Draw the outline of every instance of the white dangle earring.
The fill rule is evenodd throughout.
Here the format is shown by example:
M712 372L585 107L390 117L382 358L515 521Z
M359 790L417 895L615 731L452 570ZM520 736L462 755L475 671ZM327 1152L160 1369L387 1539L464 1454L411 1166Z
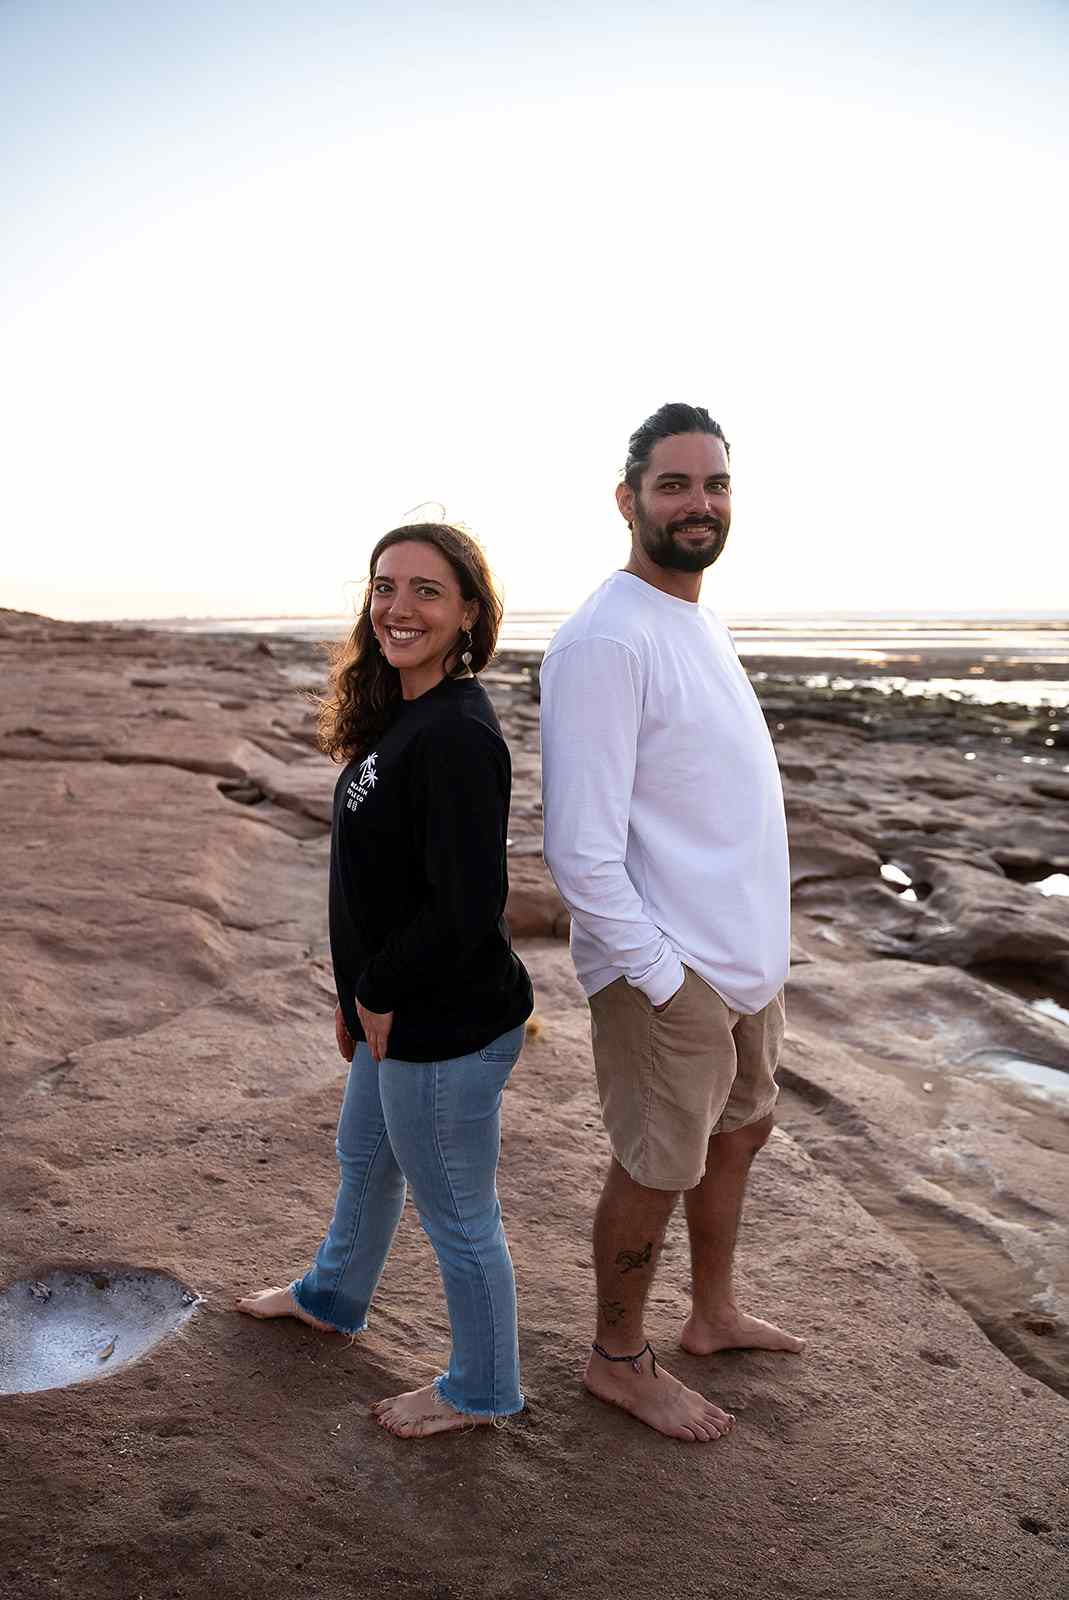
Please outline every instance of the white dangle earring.
M464 629L467 643L465 648L460 657L461 662L466 668L470 669L472 658L472 635L470 629Z

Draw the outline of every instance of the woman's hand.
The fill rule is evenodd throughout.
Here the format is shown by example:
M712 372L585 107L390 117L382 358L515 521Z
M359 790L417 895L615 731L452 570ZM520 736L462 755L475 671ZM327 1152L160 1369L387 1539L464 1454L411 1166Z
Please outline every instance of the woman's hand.
M377 1063L385 1058L394 1015L392 1011L385 1013L377 1013L366 1010L357 999L356 1004L357 1013L373 1058Z
M355 1044L348 1031L340 1005L336 1005L334 1018L335 1024L336 1039L340 1053L346 1062L351 1062L354 1054Z

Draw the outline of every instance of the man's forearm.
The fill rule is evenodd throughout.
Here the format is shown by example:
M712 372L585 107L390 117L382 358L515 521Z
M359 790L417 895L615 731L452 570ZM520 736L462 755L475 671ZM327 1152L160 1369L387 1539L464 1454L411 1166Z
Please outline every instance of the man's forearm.
M681 962L661 929L651 920L621 861L579 855L547 832L545 855L549 869L574 921L605 951L606 964L617 968L633 986L642 990L654 1005L661 1005L676 992L684 978ZM562 820L561 832L567 834L567 817Z

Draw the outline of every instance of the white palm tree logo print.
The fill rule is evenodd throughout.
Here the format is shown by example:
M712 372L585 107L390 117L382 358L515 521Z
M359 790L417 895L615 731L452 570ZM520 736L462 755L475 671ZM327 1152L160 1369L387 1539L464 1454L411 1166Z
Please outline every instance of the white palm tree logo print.
M376 752L372 752L360 765L358 779L350 782L347 789L346 808L351 811L356 810L365 800L378 781Z

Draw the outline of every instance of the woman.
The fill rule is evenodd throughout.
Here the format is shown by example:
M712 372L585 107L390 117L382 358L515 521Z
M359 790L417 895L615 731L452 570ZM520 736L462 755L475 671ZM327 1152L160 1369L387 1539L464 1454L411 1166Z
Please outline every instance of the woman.
M450 1367L434 1383L381 1402L374 1408L381 1425L406 1438L486 1423L521 1410L514 1278L496 1191L502 1091L521 1049L533 997L527 973L513 953L503 915L507 892L505 853L511 774L509 755L490 701L474 676L493 655L502 610L482 553L470 536L445 524L414 524L386 533L372 554L367 595L353 633L334 660L329 697L321 704L321 744L332 757L348 761L336 785L330 877L330 933L338 1000L335 1022L339 1050L351 1064L337 1136L340 1183L332 1223L310 1271L290 1285L238 1299L238 1308L256 1317L294 1316L321 1329L360 1333L401 1214L407 1182L442 1272L452 1331Z

